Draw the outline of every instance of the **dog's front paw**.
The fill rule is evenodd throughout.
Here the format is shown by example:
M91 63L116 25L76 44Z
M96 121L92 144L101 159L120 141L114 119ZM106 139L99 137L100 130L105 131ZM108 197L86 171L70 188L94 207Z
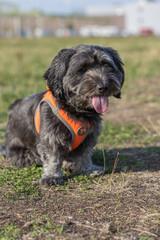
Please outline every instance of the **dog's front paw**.
M51 176L53 177L42 177L39 182L41 185L45 185L49 186L56 185L61 185L63 182L63 177L55 178L57 177Z

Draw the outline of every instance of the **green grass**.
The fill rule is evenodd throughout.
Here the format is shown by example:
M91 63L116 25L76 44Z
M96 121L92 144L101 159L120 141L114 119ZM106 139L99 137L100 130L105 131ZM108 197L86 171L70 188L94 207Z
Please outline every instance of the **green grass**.
M61 235L65 228L66 227L62 224L63 225L57 225L48 220L48 217L47 217L42 220L44 221L37 220L30 223L30 227L33 229L26 235L27 239L34 237L38 237L45 236L49 234L53 231L55 231L59 234L57 235ZM14 224L7 224L4 228L0 230L0 239L3 240L13 240L20 239L21 235L22 235L20 229Z
M1 171L0 178L0 187L2 192L5 197L11 200L15 200L32 199L37 199L42 197L41 194L39 186L38 180L41 176L42 170L41 168L36 168L35 164L29 168L18 169L18 168L0 166L0 173Z
M47 218L40 222L39 220L32 222L32 225L31 223L33 230L34 231L32 231L28 234L28 238L29 236L32 237L39 237L43 235L48 235L51 231L55 230L59 235L61 235L65 228L65 226L63 225L56 225L52 223L52 222L48 220L48 216Z
M102 132L99 138L98 142L97 147L101 148L105 148L107 147L111 149L116 148L122 148L127 145L128 147L135 146L139 146L137 145L144 147L151 144L151 143L155 145L158 144L159 140L159 135L155 136L156 135L149 135L140 125L136 124L127 124L123 125L117 124L115 125L108 121L107 121L103 123Z
M115 125L111 123L107 122L106 121L103 125L102 132L101 136L99 138L99 142L98 146L103 147L105 147L105 144L110 143L113 148L118 147L124 146L124 143L128 142L128 143L132 141L133 142L137 141L141 137L144 132L139 126L135 125L123 125L125 126L119 125Z
M12 224L10 224L6 225L3 229L0 229L0 239L3 240L12 240L16 239L15 240L20 238L21 234L20 233L20 229L18 229L16 225Z

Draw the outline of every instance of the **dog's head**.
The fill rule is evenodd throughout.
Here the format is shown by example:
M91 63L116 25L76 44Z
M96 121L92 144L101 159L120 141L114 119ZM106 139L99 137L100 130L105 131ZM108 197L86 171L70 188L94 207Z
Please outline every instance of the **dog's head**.
M47 84L52 92L56 100L62 107L65 106L73 110L81 112L90 111L95 111L99 113L105 112L108 107L108 97L113 96L117 98L121 98L121 90L124 80L124 75L123 64L117 52L111 48L103 48L98 46L88 45L81 45L68 49L64 49L59 52L52 62L49 68L45 73L44 76L47 81Z

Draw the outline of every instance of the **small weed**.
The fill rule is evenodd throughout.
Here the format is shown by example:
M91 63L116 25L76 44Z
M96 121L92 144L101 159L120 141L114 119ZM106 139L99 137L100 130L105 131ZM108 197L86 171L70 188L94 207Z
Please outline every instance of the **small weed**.
M32 223L33 231L29 233L29 236L36 237L36 236L40 236L49 234L53 231L55 230L60 235L61 235L65 228L65 226L63 225L58 225L54 224L50 221L49 220L45 220L42 222L36 221Z
M63 225L57 225L59 226L55 225L54 224L54 228L59 234L60 235L61 235L65 228L65 226Z
M104 161L106 161L105 164L106 168L105 171L106 173L110 173L112 172L113 164L112 165L110 164L111 162L114 163L115 157L112 151L104 150L95 149L95 151L94 151L92 156L92 160L94 164L104 166Z
M70 188L69 185L66 183L63 184L65 185L61 185L55 186L57 187L53 190L56 191L61 191L68 190L69 192Z
M85 210L80 208L78 211L78 214L83 215L84 211Z
M75 176L67 181L72 182L77 184L82 183L90 183L88 182L94 178L94 176L92 175L87 175L89 176L85 175L77 175L79 176Z
M16 225L12 224L9 225L9 223L5 228L0 230L0 239L3 240L12 240L16 239L15 240L19 238L21 236L20 231L17 227Z
M141 240L154 240L154 238L146 237L142 236L138 239Z

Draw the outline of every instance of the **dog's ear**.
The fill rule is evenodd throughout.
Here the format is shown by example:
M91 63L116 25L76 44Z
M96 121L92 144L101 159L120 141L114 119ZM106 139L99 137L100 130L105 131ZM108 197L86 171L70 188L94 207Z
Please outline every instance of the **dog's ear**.
M47 83L48 86L53 95L54 96L58 99L63 98L63 78L65 75L67 71L71 57L75 54L76 50L72 49L62 49L58 54L53 60L50 66L46 72L45 71L44 78L46 79Z
M105 51L109 52L109 53L118 69L119 69L120 73L120 79L119 79L121 84L121 88L123 86L125 75L123 67L124 65L117 51L111 48L105 48ZM118 98L120 98L119 96Z
M115 93L114 97L120 99L121 99L121 92L120 92L116 94Z

